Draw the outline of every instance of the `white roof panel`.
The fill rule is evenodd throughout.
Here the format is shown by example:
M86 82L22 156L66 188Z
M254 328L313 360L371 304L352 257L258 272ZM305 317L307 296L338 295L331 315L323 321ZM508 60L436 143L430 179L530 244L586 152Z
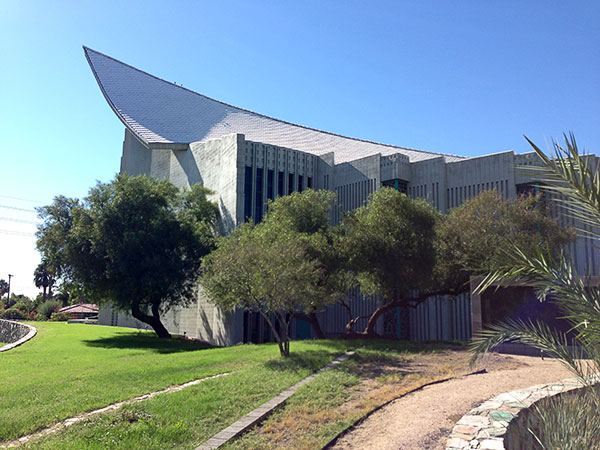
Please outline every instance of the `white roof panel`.
M318 155L334 152L336 164L378 153L385 155L400 153L405 155L413 162L443 156L449 161L461 160L465 158L382 144L338 135L286 122L223 103L161 79L91 49L84 47L86 57L101 89L110 105L121 120L137 137L148 144L171 143L188 143L206 140L233 133L245 134L247 140L260 142L307 152Z

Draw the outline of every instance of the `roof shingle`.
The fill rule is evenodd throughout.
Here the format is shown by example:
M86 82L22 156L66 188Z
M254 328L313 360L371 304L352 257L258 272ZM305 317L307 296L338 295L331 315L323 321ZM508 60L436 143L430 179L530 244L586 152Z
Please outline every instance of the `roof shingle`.
M385 155L401 153L407 156L411 162L444 156L450 161L464 159L459 157L377 143L343 136L298 125L279 120L221 102L156 77L84 46L86 58L106 99L125 126L144 142L151 144L189 143L216 138L233 133L245 134L246 139L321 155L334 151L336 163L353 160L378 153Z

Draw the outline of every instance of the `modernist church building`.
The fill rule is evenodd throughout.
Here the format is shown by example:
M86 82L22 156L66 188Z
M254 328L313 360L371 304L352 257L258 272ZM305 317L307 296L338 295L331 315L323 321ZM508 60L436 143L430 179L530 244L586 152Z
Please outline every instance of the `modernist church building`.
M536 156L532 153L518 155L509 151L477 157L462 157L406 148L343 136L283 121L224 103L158 78L91 49L84 48L86 57L103 95L114 112L126 127L120 171L131 175L144 175L171 180L176 186L185 187L199 183L215 192L213 199L219 205L221 233L227 233L251 216L256 223L263 217L267 200L309 188L330 190L336 192L339 207L333 214L332 221L337 221L343 211L350 211L364 204L369 194L385 186L391 186L414 198L424 198L444 213L485 190L496 189L504 199L513 199L519 192L531 189L531 181L518 170L518 166L532 164ZM269 340L269 331L257 314L242 311L223 313L200 294L197 303L187 308L171 311L162 320L170 332L199 338L221 345ZM456 299L434 298L411 312L411 339L468 339L479 320L476 309L472 311L470 297L466 295ZM581 270L598 273L599 254L590 240L580 239L570 248ZM319 314L321 326L331 337L343 333L348 316L332 306ZM106 307L100 313L99 322L109 325L146 327L129 316ZM353 307L357 315L369 312L377 305L377 299L361 299L357 291ZM400 323L393 318L379 322L379 332L394 336ZM297 337L310 337L311 330L300 319L293 327Z

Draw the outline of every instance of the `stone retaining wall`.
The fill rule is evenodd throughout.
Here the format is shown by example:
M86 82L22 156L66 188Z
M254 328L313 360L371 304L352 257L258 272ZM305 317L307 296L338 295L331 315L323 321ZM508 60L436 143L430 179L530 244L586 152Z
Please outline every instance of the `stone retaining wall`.
M8 344L0 347L0 352L6 351L18 346L34 337L37 331L34 327L16 322L2 319L0 319L0 342Z
M485 402L462 417L454 427L447 443L447 450L467 450L471 449L484 450L509 450L530 448L531 434L527 432L527 424L530 418L529 411L532 405L540 399L553 396L584 387L578 379L572 378L559 382L534 386L521 390L504 393ZM592 382L597 383L600 379L596 377Z

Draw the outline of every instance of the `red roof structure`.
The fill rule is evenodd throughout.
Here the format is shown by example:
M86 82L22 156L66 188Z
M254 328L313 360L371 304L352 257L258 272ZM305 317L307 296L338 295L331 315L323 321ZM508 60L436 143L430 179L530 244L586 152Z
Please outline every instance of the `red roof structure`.
M76 318L96 317L98 313L98 306L94 304L89 304L79 303L81 304L71 305L62 308L57 312L65 313L69 314Z

